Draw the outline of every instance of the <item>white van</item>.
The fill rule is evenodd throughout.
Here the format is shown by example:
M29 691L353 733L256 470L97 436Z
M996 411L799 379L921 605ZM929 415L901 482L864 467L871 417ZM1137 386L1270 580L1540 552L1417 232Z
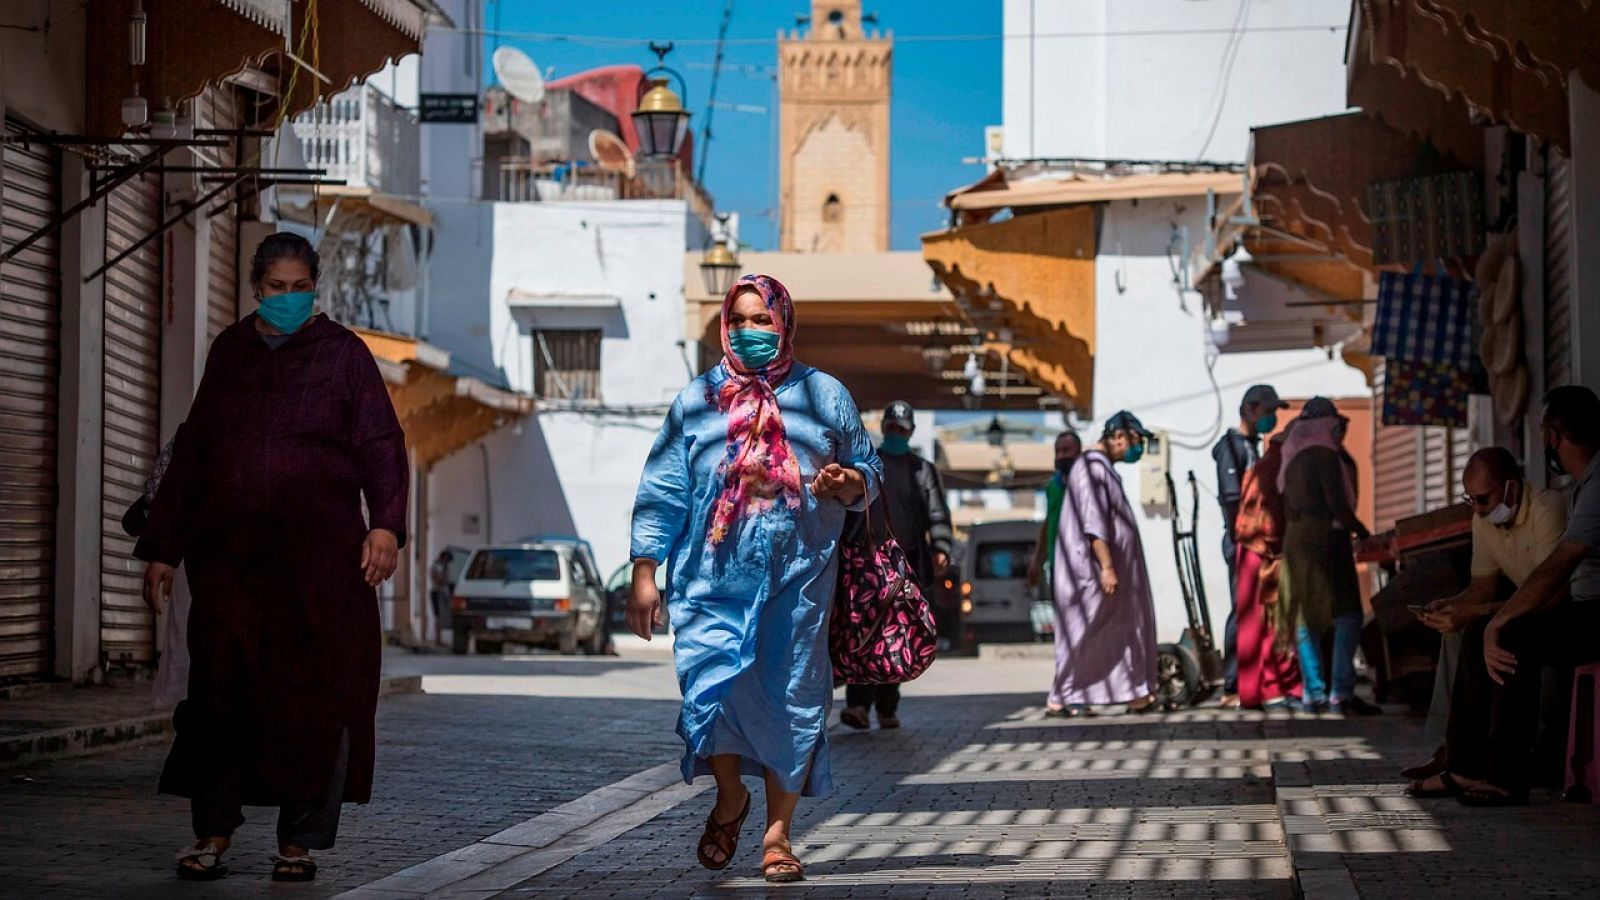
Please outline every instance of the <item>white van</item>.
M1039 520L1010 520L974 524L969 528L962 568L963 608L966 612L965 623L979 642L1021 642L1036 640L1033 612L1034 592L1027 587L1027 576L1040 526Z

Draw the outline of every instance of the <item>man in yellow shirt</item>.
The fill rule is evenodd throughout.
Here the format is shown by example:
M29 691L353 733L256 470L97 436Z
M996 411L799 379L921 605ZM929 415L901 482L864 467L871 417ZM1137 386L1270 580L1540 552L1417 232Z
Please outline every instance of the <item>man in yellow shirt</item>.
M1462 644L1462 632L1472 621L1494 614L1502 604L1498 587L1502 578L1519 587L1558 544L1567 524L1566 502L1560 493L1529 485L1515 457L1505 448L1492 447L1479 450L1470 458L1463 473L1464 501L1473 509L1471 579L1467 588L1457 595L1433 602L1419 618L1444 636L1427 730L1441 745L1430 763L1403 771L1405 777L1419 779L1412 792L1426 794L1450 792L1450 785L1436 778L1446 771L1448 751L1443 743Z

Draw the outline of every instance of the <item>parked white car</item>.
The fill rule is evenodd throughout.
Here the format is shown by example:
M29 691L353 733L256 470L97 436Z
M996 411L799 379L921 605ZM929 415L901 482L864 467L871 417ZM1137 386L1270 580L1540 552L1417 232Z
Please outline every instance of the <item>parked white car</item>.
M550 539L481 547L475 550L456 586L451 602L454 653L497 652L505 642L553 647L565 654L575 654L580 647L593 656L606 650L605 592L583 542L571 539Z

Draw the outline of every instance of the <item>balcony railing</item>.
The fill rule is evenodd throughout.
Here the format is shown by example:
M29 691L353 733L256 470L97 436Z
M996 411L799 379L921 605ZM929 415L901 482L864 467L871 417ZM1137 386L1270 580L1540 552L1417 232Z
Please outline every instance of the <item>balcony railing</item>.
M509 202L540 202L663 199L681 199L687 201L691 212L709 223L713 208L712 198L689 174L680 160L638 161L633 177L586 163L534 163L524 158L507 160L501 163L498 200Z
M396 195L415 195L421 192L420 127L416 116L401 109L380 92L364 84L350 88L295 118L293 129L308 167L325 169L328 179L343 179L348 185Z

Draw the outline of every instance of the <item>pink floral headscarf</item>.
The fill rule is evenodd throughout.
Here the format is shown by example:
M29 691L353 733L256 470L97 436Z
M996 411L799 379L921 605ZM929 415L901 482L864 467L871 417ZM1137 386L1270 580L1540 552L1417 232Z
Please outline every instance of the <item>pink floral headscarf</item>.
M728 416L726 453L717 473L722 490L713 507L707 543L713 546L722 542L741 515L765 512L781 501L791 509L799 509L802 494L799 464L788 441L774 390L787 379L793 365L794 308L788 292L781 283L767 275L746 275L733 285L724 298L721 316L722 368L726 378L717 395L718 408ZM778 356L764 369L749 371L732 351L729 340L729 318L736 296L752 288L759 293L777 325L780 342Z

